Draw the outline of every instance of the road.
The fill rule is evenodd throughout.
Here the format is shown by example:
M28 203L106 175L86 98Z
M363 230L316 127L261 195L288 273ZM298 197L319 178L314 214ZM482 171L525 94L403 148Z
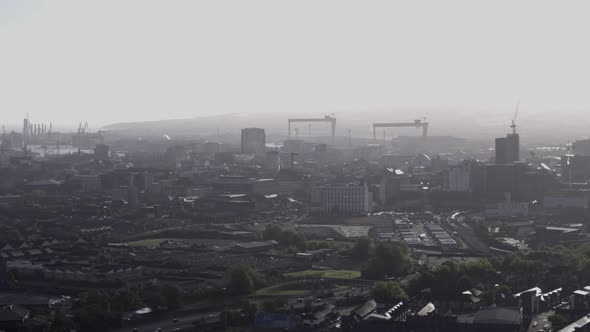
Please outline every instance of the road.
M192 323L201 319L210 320L217 319L223 310L239 310L241 301L246 300L246 298L237 297L221 301L217 301L217 305L203 308L203 306L194 306L194 309L188 309L189 313L180 314L174 317L179 321L175 323L169 314L156 321L151 321L143 323L140 321L134 321L127 327L114 330L114 332L131 332L136 327L138 332L153 332L160 328L165 332L169 332L178 329L181 331L193 331L194 327ZM371 291L371 287L363 284L351 289L341 289L335 290L331 298L322 300L326 303L336 304L338 299L346 297L347 293L351 293L355 295L367 294ZM249 302L257 304L258 307L262 307L263 303L270 297L251 297L247 298ZM287 305L289 306L301 304L297 296L292 296L287 298ZM294 283L299 281L290 281Z
M189 331L194 328L192 323L195 321L198 321L202 319L209 320L219 316L221 312L210 312L206 313L202 313L177 317L178 321L176 323L169 319L156 322L152 322L141 325L132 326L118 329L113 332L129 332L134 331L133 328L137 328L139 332L153 332L160 328L165 332L169 332L178 329L181 331Z
M469 248L475 252L485 254L489 254L490 252L489 246L479 239L473 232L470 226L466 223L467 219L464 212L457 212L447 217L446 222L454 229L451 231L456 232L462 242L466 244Z

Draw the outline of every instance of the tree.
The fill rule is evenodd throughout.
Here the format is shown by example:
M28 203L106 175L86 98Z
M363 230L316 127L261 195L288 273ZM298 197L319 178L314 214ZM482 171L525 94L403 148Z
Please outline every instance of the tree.
M241 311L249 320L253 321L256 314L258 310L258 305L254 302L245 301L242 305Z
M265 283L264 279L261 275L251 268L246 266L237 266L239 267L232 268L229 272L229 280L227 286L228 291L230 294L239 295L247 294L251 292L255 289L262 287Z
M178 309L181 305L181 300L182 294L181 290L177 287L169 285L166 285L162 287L161 292L163 298L166 304L169 309Z
M376 302L390 304L399 303L400 301L404 301L408 299L407 295L398 282L377 282L372 290L372 294Z
M300 250L304 250L306 249L306 245L304 236L302 234L295 231L290 230L286 230L280 235L280 239L279 242L283 245L289 246L293 246Z
M57 307L53 314L53 318L52 318L49 330L51 332L63 332L70 331L71 324L72 323L67 321L65 316L62 311L60 307Z
M17 272L15 271L9 271L8 274L8 279L7 281L9 289L14 289L18 288L18 279Z
M281 236L283 232L283 230L281 226L274 224L271 224L267 225L262 234L264 240L274 240L278 242L281 240Z
M254 284L250 274L246 267L239 267L231 270L230 273L229 280L227 288L231 294L247 294L251 292L254 288Z
M151 296L145 299L145 303L151 308L155 310L166 305L166 302L164 298L161 293L159 293Z
M412 261L408 254L406 247L402 247L398 245L388 244L380 244L376 246L367 268L362 272L365 277L378 280L387 277L401 277L409 274L412 268Z
M267 241L272 240L276 241L284 246L291 246L295 247L300 250L305 250L306 248L305 237L301 233L291 230L284 230L281 226L274 224L268 224L264 230L261 235L262 239Z
M568 321L566 317L560 314L553 314L547 318L551 323L554 328L561 328L567 325Z
M355 243L354 247L352 249L351 254L353 258L360 260L366 260L369 258L370 252L371 242L369 238L367 237L360 237Z
M119 289L114 294L111 299L112 306L112 310L117 311L125 312L134 309L137 301L137 294L133 291L129 289Z
M409 294L413 296L419 293L424 290L432 287L435 283L436 278L432 271L428 270L423 272L416 276L412 276L408 281L407 290Z
M286 298L282 297L273 297L271 298L266 300L262 303L262 307L265 312L270 312L268 313L276 312L282 309L288 302Z
M81 331L97 332L110 330L120 324L121 317L120 314L112 313L108 312L98 304L90 304L83 307L76 316L76 321Z

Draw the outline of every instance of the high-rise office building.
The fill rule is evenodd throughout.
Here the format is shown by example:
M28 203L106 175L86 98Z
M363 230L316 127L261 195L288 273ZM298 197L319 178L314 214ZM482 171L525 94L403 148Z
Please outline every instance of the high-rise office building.
M265 144L265 133L264 129L260 128L242 128L241 145L241 153L252 153L258 156L265 156L266 151Z
M507 164L512 163L520 159L519 154L519 135L515 133L509 134L505 137L500 138L496 138L495 143L495 164Z

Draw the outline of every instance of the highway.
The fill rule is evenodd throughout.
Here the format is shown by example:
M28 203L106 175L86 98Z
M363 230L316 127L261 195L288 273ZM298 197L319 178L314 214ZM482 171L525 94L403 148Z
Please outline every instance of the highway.
M179 331L191 331L194 327L192 322L202 320L200 319L211 320L221 314L217 311L215 312L211 312L188 315L181 316L177 317L178 322L174 322L172 319L168 319L155 322L150 322L145 324L126 327L114 330L114 332L129 332L133 331L144 332L152 332L157 331L159 327L165 332L175 331L175 329L179 329ZM134 330L135 327L138 330Z

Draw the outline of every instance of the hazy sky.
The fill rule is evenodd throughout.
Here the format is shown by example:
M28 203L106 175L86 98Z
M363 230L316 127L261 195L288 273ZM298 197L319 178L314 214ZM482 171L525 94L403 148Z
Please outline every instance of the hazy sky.
M325 113L372 108L407 107L512 108L519 97L529 113L547 110L578 109L582 112L590 111L590 61L588 1L391 1L284 1L272 0L204 1L140 0L58 1L0 0L0 123L19 122L27 112L33 121L75 122L86 120L95 125L118 121L177 118L233 112L280 112Z

